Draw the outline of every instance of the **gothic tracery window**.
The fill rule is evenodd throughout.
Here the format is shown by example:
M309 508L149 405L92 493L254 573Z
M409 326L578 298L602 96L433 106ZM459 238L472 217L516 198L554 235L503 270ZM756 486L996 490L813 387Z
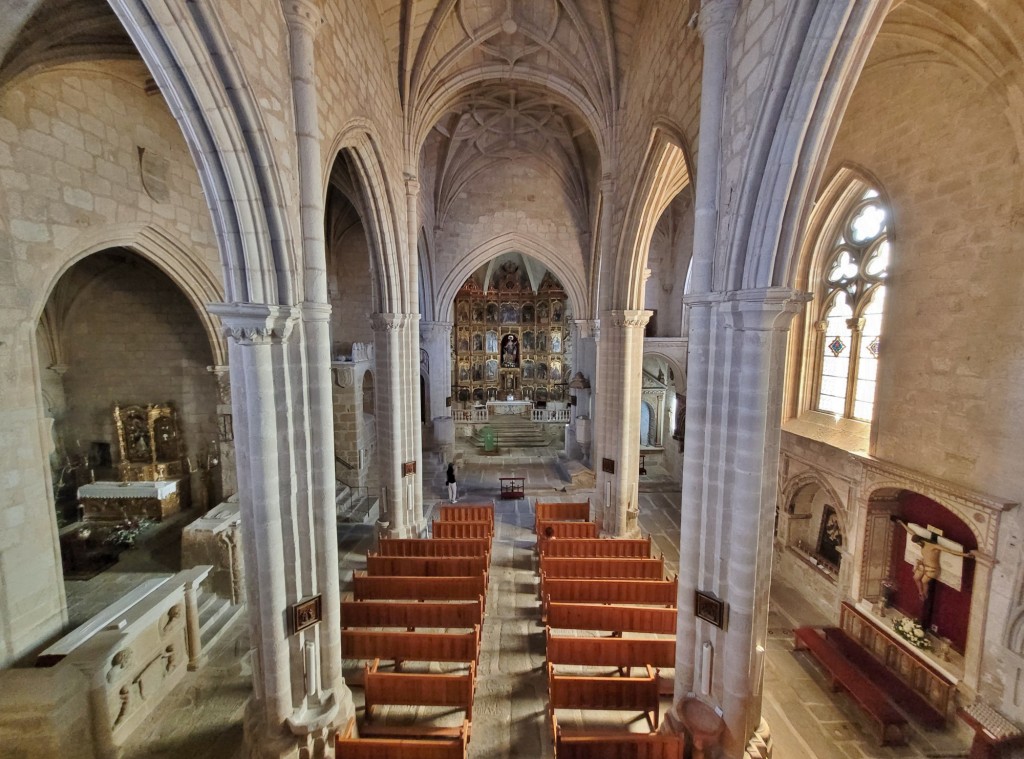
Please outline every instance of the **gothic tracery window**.
M891 254L889 212L876 189L868 188L855 196L839 212L839 222L821 266L822 305L818 323L818 353L820 360L816 392L816 410L868 423L872 418L881 342L881 331L889 263Z

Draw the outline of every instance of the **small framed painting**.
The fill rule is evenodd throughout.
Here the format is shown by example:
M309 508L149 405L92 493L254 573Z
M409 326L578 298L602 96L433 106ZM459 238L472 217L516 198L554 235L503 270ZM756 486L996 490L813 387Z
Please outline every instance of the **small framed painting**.
M322 616L321 595L314 596L292 605L291 612L292 632L297 633L318 623L322 620Z
M696 591L695 604L695 615L699 618L709 622L717 627L724 629L725 623L725 605L723 601L712 594L701 591Z

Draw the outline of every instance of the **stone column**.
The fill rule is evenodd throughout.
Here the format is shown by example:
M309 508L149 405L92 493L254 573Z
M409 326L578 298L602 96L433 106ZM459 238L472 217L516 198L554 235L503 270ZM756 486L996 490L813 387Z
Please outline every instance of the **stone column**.
M446 406L446 399L451 395L451 362L450 339L453 323L447 322L420 321L419 327L421 347L426 351L429 371L429 405L428 412L433 428L433 441L446 461L451 459L454 442L454 425L450 406Z
M404 460L416 462L415 473L407 479L407 495L410 512L410 536L417 536L423 532L425 526L422 514L422 446L423 442L422 427L420 355L420 335L418 324L420 319L419 292L419 268L418 247L419 213L418 204L420 185L413 166L405 172L407 232L406 238L407 262L406 280L407 284L407 321L404 329L406 350L404 364L406 375L405 413L403 421L405 430L406 452Z
M381 514L378 526L379 534L397 537L407 537L409 528L404 484L401 469L403 460L402 395L403 391L402 352L403 327L408 319L405 314L377 313L372 315L371 320L375 335L375 351L377 375L374 386L376 394L375 403L377 422L379 480L381 488Z
M296 477L306 474L309 491L309 545L293 546L299 555L309 552L313 577L307 595L320 594L323 623L302 638L315 648L319 671L315 672L318 693L306 697L306 705L288 721L290 729L307 744L304 750L318 755L325 721L330 719L320 707L331 702L335 694L344 696L349 712L352 700L342 678L341 655L340 587L336 533L333 419L333 402L330 369L330 308L328 295L323 201L324 195L315 63L315 36L322 23L320 4L314 0L283 0L282 5L288 29L289 58L297 148L304 300L301 310L303 339L294 359L305 368L301 389L306 395L307 407L305 415L296 414L296 421L304 416L305 428L298 433L308 446L305 456L297 456ZM328 730L325 754L333 756L333 730ZM307 660L300 656L291 666L301 674Z
M724 712L725 731L722 737L726 757L739 757L760 723L763 668L780 446L780 422L788 325L804 299L792 290L776 289L732 292L716 301L708 299L690 312L697 325L710 327L702 374L709 378L699 402L689 405L694 417L688 415L684 475L675 698L682 701L692 691ZM695 589L713 595L725 605L727 622L724 630L693 615ZM690 446L690 429L700 421L699 446Z
M202 644L200 630L197 590L200 580L189 580L183 588L186 611L185 615L188 634L186 639L188 650L188 671L195 671L199 668L202 651Z
M614 473L605 472L601 462L595 461L599 499L602 503L602 532L617 537L638 537L639 428L644 329L651 312L640 310L603 312L599 370L601 392L595 421L600 431L597 436L601 444L596 457L614 462Z
M210 460L204 463L211 469L218 467L221 484L221 500L225 499L237 492L238 488L234 446L229 366L211 366L207 369L215 376L218 390L217 414L218 418L218 437L215 448L210 453L217 453L218 462L215 466Z

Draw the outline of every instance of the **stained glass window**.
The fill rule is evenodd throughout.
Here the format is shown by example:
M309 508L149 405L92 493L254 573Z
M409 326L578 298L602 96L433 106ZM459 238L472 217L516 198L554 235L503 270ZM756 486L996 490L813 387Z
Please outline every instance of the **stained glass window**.
M820 321L820 372L818 376L817 407L819 411L869 422L872 418L881 346L881 334L886 291L885 285L892 252L889 236L889 213L876 190L868 188L852 199L840 212L830 247L821 267L822 307Z

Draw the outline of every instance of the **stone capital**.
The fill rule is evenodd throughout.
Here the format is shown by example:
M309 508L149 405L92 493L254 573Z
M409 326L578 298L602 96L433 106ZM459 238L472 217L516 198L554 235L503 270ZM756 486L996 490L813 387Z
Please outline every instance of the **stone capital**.
M319 0L282 0L282 6L286 22L292 31L304 31L312 35L316 34L323 22L322 12Z
M613 310L606 312L613 326L617 327L632 328L642 328L646 326L653 312L646 310Z
M862 317L852 318L846 320L847 327L853 331L858 332L862 331L864 326L866 322L866 318Z
M249 303L208 304L207 311L220 319L225 336L236 341L240 345L248 346L281 343L287 341L300 314L300 308L289 306Z
M408 315L399 313L372 313L370 319L372 328L376 332L383 331L392 332L402 329L408 322Z
M577 330L579 338L583 339L595 337L599 331L600 326L598 320L578 319L573 321Z
M725 325L737 330L774 331L787 329L792 318L811 297L810 293L806 293L787 288L760 288L726 293L719 310L719 315Z
M419 194L420 190L420 183L417 176L412 174L406 173L404 177L406 192L407 196L415 196Z
M701 37L706 42L709 36L727 33L733 22L738 6L738 0L703 0L698 15L698 30Z
M421 340L426 341L437 339L438 340L446 340L450 337L451 331L454 326L452 322L433 321L421 321L419 325Z

